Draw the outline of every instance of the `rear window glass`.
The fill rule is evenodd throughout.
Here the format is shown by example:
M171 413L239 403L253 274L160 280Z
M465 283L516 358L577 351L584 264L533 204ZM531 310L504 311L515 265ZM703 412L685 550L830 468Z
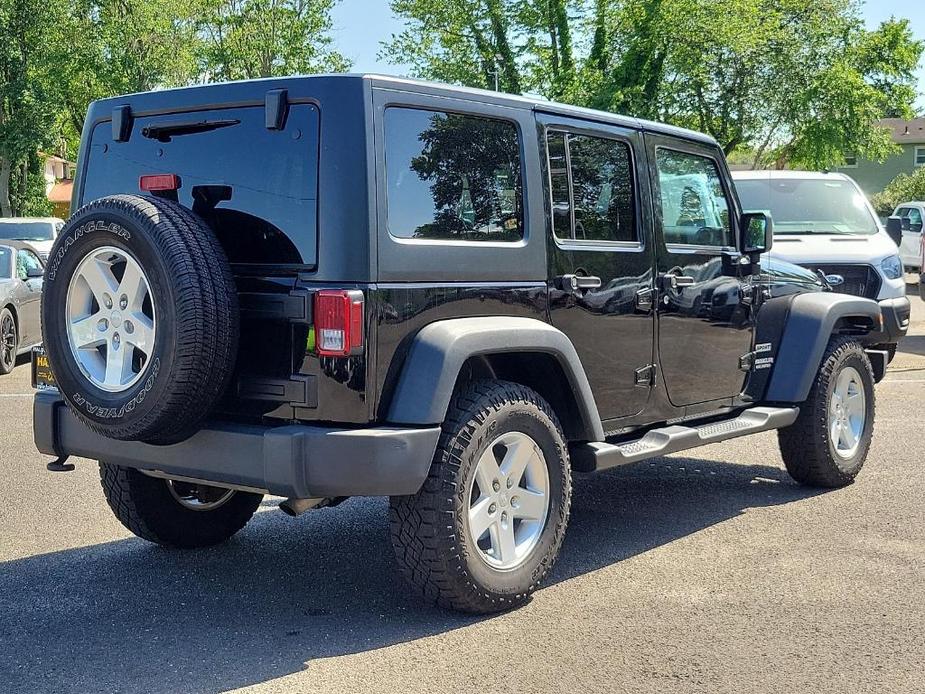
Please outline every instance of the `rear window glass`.
M260 263L271 257L295 264L315 265L317 250L317 188L319 116L316 106L296 103L290 109L284 131L269 130L265 126L265 111L263 106L139 117L134 120L130 142L113 142L111 122L102 122L94 128L82 196L82 203L113 194L138 191L139 176L151 174L179 174L181 181L179 201L192 209L196 198L218 200L217 204L198 204L203 216L216 230L233 263Z
M388 228L392 236L406 239L518 242L524 236L522 179L519 136L516 126L511 122L481 117L405 108L388 108L385 113L385 149L387 184Z

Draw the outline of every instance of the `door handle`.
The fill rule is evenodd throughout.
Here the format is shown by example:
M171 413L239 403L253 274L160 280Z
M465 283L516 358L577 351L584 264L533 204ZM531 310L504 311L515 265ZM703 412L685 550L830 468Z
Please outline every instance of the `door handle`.
M561 289L575 293L598 288L601 286L602 282L599 277L573 274L566 274L556 278L558 284Z
M686 287L692 286L696 283L695 277L678 274L679 268L674 271L670 271L660 276L659 286L663 289L670 289L675 290Z

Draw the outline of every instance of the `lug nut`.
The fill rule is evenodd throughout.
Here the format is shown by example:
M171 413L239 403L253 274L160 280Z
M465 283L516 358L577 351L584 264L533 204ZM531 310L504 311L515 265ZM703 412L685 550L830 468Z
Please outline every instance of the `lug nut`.
M98 322L98 330L102 332L106 331L108 328L108 320L104 318Z
M113 346L118 349L120 342L120 337L118 333L115 333L113 337Z
M120 299L119 305L121 310L125 310L127 307L128 303L127 296L123 294Z
M507 522L508 516L506 512L502 512L501 516L501 520L503 523Z
M108 294L104 294L103 300L104 304L107 309L111 309L113 307L113 303L112 299Z
M500 484L498 480L494 480L492 484L493 490L497 493L500 489Z
M511 504L512 508L516 508L515 509L519 507L519 497L514 495L511 499Z
M506 485L508 489L512 488L513 484L513 482L511 478L507 479Z
M490 504L488 511L490 515L491 514L495 513L497 507L496 506L494 503Z
M124 325L124 329L126 333L131 334L134 332L134 328L133 324L129 321L125 321Z

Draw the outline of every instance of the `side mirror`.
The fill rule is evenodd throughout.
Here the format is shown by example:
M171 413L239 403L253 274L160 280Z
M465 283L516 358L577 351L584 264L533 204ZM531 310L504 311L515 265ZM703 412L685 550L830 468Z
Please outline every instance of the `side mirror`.
M773 220L768 212L744 212L740 220L741 239L740 246L742 254L761 254L770 250L773 243Z
M893 215L887 218L886 223L886 229L887 233L897 246L900 246L902 239L902 231L903 229L902 220L899 216Z
M901 217L901 227L903 231L907 231L911 230L911 221L909 217Z
M44 270L41 268L28 268L26 275L28 279L43 278L44 274Z

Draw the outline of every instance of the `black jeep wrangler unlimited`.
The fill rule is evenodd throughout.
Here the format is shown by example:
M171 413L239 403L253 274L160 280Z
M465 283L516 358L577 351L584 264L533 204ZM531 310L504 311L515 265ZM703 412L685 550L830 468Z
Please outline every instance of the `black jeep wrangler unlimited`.
M67 455L99 460L104 492L116 516L137 536L173 547L200 547L224 541L245 525L266 493L287 497L280 506L292 515L354 495L388 495L392 540L400 569L424 599L475 613L501 610L525 601L553 565L567 526L573 471L594 471L776 428L786 469L801 483L829 487L851 483L867 457L873 429L874 385L886 368L879 308L873 301L825 291L817 277L795 266L760 259L771 243L771 220L763 213L742 213L720 148L710 137L669 126L519 97L381 77L325 76L235 83L125 96L91 104L83 133L73 214L50 253L45 283L44 345L55 385L35 395L34 441L63 470Z

